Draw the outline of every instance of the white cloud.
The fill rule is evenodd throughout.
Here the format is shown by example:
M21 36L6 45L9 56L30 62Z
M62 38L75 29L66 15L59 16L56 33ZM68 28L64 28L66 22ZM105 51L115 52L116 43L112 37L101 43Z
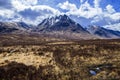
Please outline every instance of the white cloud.
M60 14L59 10L53 8L46 5L38 5L34 6L29 7L33 10L38 11L43 10L47 10L49 13L49 11L56 15L58 14L59 15Z
M87 1L85 3L81 4L80 8L77 8L75 4L72 4L67 1L66 2L58 4L58 6L62 9L69 10L66 14L70 15L74 15L87 18L92 18L97 15L102 14L102 9L100 8L95 8L90 5Z
M30 5L36 5L38 2L38 0L23 0L25 4Z
M24 11L25 9L31 9L31 10L40 11L40 10L47 10L55 14L59 14L59 11L51 7L46 5L33 5L33 4L37 4L37 0L12 0L12 4L14 8L16 9L19 13L20 11ZM32 4L32 5L31 5Z
M38 2L38 0L13 0L11 1L14 6L19 6L20 5L29 6L33 6L37 4ZM16 5L15 4L16 2ZM23 6L21 6L21 7L22 7Z
M14 11L6 9L2 10L0 10L0 16L7 18L12 18L14 15L15 14Z
M106 10L109 11L107 12L111 14L116 12L112 5L110 5L110 4L106 6Z
M80 6L79 10L80 14L82 17L91 18L95 17L97 15L101 15L102 13L102 9L100 8L95 8L91 6L90 5L88 2L86 2ZM82 15L82 13L83 13L83 14Z
M45 18L50 17L48 16L58 15L62 14L59 12L59 10L53 8L47 5L38 5L38 0L12 0L12 2L11 2L13 6L13 10L17 12L18 15L20 12L23 12L27 10L28 12L26 14L30 15L28 16L30 17L26 17L22 16L26 13L23 13L23 15L20 14L19 18L20 17L19 19L23 18L22 19L23 21L35 24L39 23L39 22ZM29 20L32 18L28 18L33 16L33 14L31 13L29 14L29 10L32 10L34 12L32 13L37 12L37 14L36 16L35 14L36 18L33 22L33 20Z
M80 0L81 3L85 2L83 1L85 0Z
M120 20L120 13L115 13L111 15L110 14L110 18L114 20L115 21L116 21Z
M22 0L12 0L11 2L13 6L18 12L21 11L22 11L30 7L31 6L25 6L27 5L23 4Z
M36 25L38 24L44 19L54 15L60 15L61 13L59 11L52 8L48 6L42 5L37 5L39 6L34 6L29 8L35 12L39 12L38 15L40 16L36 16L35 20L31 20L30 18L26 18L22 17L25 18L23 20L24 22ZM31 17L33 16L28 16ZM28 12L28 14L29 14L29 13Z
M95 23L99 22L103 20L106 20L106 22L111 23L112 21L116 21L120 20L120 12L116 12L113 6L109 4L104 8L106 9L102 9L100 4L101 0L93 0L93 4L94 4L93 6L88 3L88 0L80 0L81 4L79 8L75 5L77 4L70 3L69 0L65 1L66 2L60 3L56 6L62 9L62 10L66 10L68 12L61 12L57 9L51 7L47 5L40 5L38 4L38 0L11 0L11 1L13 8L12 7L9 11L8 9L0 10L0 16L2 16L9 19L10 18L14 18L15 15L19 15L18 17L20 18L15 18L14 20L20 19L23 18L23 21L33 23L35 24L38 23L45 18L49 17L50 16L59 15L64 13L68 15L72 15L82 17L86 19L92 20L91 21L91 23ZM32 18L25 18L26 14L25 16L22 16L26 13L28 13L27 17L31 17ZM33 16L35 16L34 21L29 19L33 19L32 17ZM24 14L20 14L20 12L25 12ZM30 9L31 11L31 12L30 14L29 12ZM33 14L36 12L36 15ZM31 16L29 15L33 15Z
M100 21L101 20L100 16L95 16L91 22L91 23L95 23Z
M116 23L117 24L106 25L102 27L113 30L120 31L120 23Z
M57 6L61 8L61 9L73 11L76 11L77 9L76 5L68 2L69 1L67 1L63 3L59 3Z
M94 0L94 7L96 7L96 8L100 6L100 4L101 0Z
M78 9L75 4L72 4L67 1L63 3L59 3L58 5L61 9L68 10L68 12L66 12L66 14L71 15L73 15L86 18L87 19L91 19L91 23L100 23L98 22L103 21L103 23L105 19L105 22L108 22L108 24L114 21L114 22L120 20L120 12L116 12L112 5L107 5L105 10L103 10L100 6L100 4L101 0L94 0L94 6L91 6L88 2L88 1L85 2L81 4L81 5Z
M112 6L111 5L107 5L109 6L106 6L107 11L105 13L104 11L104 16L102 17L109 18L110 18L112 22L113 20L114 22L120 20L120 12L116 12Z

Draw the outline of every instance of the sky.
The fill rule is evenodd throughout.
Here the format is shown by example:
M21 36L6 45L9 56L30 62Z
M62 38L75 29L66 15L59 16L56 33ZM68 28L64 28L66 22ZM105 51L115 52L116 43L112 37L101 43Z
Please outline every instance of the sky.
M65 14L69 16L74 20L79 23L83 26L94 25L102 26L111 25L118 25L120 22L120 0L0 0L0 21L13 21L17 22L21 21L32 24L36 25L38 24L44 19L48 17L55 16L63 14Z

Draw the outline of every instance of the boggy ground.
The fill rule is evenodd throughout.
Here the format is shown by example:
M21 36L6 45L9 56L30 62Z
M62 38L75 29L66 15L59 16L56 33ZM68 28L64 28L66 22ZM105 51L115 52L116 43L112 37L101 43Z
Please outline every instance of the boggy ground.
M120 40L118 39L114 39L116 40L91 40L71 41L56 41L46 42L46 44L39 44L37 45L33 43L30 45L22 43L17 44L15 43L11 45L1 45L0 50L0 80L120 80Z

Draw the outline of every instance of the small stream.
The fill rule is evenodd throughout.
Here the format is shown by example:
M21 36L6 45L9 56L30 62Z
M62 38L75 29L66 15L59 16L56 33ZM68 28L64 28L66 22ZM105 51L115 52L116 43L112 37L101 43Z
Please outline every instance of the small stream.
M90 67L89 69L89 73L92 75L98 75L96 74L106 69L109 69L113 67L113 65L111 64L102 64L104 65L99 65Z

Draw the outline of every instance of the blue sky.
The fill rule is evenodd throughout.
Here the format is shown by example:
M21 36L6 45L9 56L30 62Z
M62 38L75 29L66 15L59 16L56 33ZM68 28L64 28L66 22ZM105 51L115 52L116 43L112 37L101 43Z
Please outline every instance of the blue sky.
M43 19L52 16L54 16L62 14L66 14L70 16L72 18L79 23L84 26L91 25L96 25L101 26L117 24L117 26L120 22L120 0L0 0L0 21L23 21L27 23L35 24L39 24Z

